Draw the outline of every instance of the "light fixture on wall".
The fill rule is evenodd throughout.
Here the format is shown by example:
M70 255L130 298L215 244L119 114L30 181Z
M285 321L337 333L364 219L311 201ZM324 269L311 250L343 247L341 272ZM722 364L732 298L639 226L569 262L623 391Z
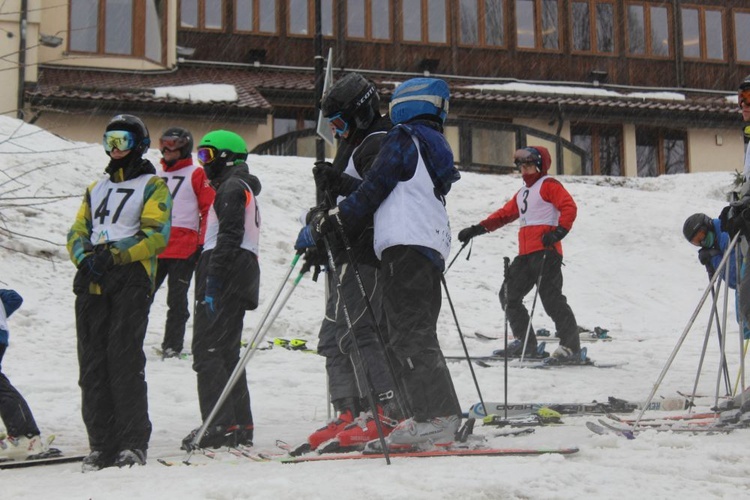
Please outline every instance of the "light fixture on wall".
M608 78L608 72L604 70L594 69L589 72L589 77L594 86L597 86L603 83L606 83Z
M176 46L176 52L178 57L183 58L191 58L194 56L196 49L194 48L188 47Z
M39 39L39 44L45 47L56 48L60 46L63 42L63 38L55 35L50 35L40 34Z

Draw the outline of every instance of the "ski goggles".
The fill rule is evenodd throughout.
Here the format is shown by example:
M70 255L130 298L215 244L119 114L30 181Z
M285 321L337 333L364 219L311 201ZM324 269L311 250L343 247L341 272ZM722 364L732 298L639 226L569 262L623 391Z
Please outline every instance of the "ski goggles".
M738 104L740 107L745 106L750 107L750 89L746 89L744 90L740 90L738 93Z
M209 164L215 160L217 156L217 150L212 147L199 147L197 151L197 159L201 165Z
M173 152L179 151L183 147L187 144L187 140L182 137L177 137L168 136L160 138L159 144L159 150L163 152L166 150Z
M128 131L118 130L112 130L104 133L103 138L103 144L106 152L110 152L114 149L118 149L120 151L128 151L136 145L136 142L134 134Z
M516 151L514 155L514 163L516 167L520 169L524 165L528 165L530 164L540 169L541 171L541 156L530 150L528 150L532 148L527 148Z
M348 121L346 120L341 112L339 112L327 118L331 128L337 136L342 136L348 131L349 125Z

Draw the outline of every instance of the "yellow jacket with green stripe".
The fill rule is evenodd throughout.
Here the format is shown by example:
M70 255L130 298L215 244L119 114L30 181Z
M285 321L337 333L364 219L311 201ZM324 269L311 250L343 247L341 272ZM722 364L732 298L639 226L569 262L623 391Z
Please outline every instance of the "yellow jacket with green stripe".
M150 278L153 289L156 274L157 256L166 249L171 227L172 198L166 184L159 176L153 175L147 181L143 190L143 203L140 215L139 227L130 235L105 243L112 254L115 265L124 265L140 261ZM85 258L93 253L96 242L92 242L94 227L92 220L92 193L98 184L107 180L100 179L90 185L86 190L83 200L67 238L67 248L72 262L78 267ZM152 164L146 160L142 161L130 170L129 175L123 175L123 170L118 170L109 177L112 182L117 183L133 179L146 174L156 174ZM89 293L100 294L101 290L97 284L90 284ZM99 208L95 206L93 217L97 216Z

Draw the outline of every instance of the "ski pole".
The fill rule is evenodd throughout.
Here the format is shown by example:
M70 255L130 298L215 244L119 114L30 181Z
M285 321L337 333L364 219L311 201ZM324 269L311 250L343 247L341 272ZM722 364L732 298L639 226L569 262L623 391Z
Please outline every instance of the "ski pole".
M185 461L188 462L193 453L202 438L231 391L233 389L246 365L258 348L259 344L262 339L259 335L272 309L279 297L286 283L300 258L301 254L297 253L294 257L288 270L277 290L273 298L256 327L256 333L243 356L238 362L230 376L228 381L218 398L216 403L191 442L191 448Z
M723 271L732 250L736 245L739 238L739 232L732 240L719 265L714 275L711 279L700 300L683 331L652 389L633 426L634 430L638 428L639 423L654 397L660 385L667 373L679 350L696 319L709 294L718 278L719 273Z
M342 300L342 307L347 327L351 335L352 343L353 363L354 367L360 371L367 386L365 391L366 397L372 413L379 439L387 465L390 465L390 457L376 402L373 395L374 390L370 375L362 357L360 348L357 337L354 332L353 324L346 304L346 300L342 293L342 281L337 272L337 268L334 260L329 241L327 236L323 236L323 239L328 257L329 263L329 268L335 278L335 282L338 293ZM364 293L364 288L362 285L362 290Z
M532 319L534 314L537 298L539 294L540 285L542 280L544 267L547 255L547 251L545 249L542 259L540 267L539 273L536 284L536 289L533 300L525 335L523 345L520 361L522 364L524 359L528 340L532 326Z
M504 320L504 400L504 419L508 419L508 355L507 351L508 347L508 329L509 321L506 312ZM507 283L509 271L510 258L506 256L503 258L504 262L504 279L502 292L504 297L504 301L507 306L507 299L508 301ZM485 414L487 414L487 410L485 408Z
M447 273L455 261L459 256L463 250L471 241L471 238L464 243L463 244L458 251L445 270L443 274L447 274ZM468 254L467 256L467 261L468 259Z
M714 403L717 408L718 406L719 391L722 375L723 374L725 383L726 395L731 394L730 379L726 359L726 327L728 303L728 286L724 288L723 319L720 327L719 315L718 310L714 316L716 320L717 333L719 337L720 357L715 390L715 399ZM715 308L717 303L718 292L721 286L721 282L716 282L716 292L712 286L712 293L715 297L713 303ZM724 270L724 283L728 283L729 277L730 265L728 262Z
M696 393L700 378L710 335L710 333L713 323L714 317L718 312L715 306L716 297L714 294L713 299L714 303L710 313L709 320L707 324L702 348L697 370L694 384L689 403L689 410L692 411L694 401L694 397Z
M741 363L744 368L744 360L748 351L748 347L750 343L750 339L744 341L744 347L742 350L742 354ZM740 377L745 372L741 369L738 373L732 395L735 396L738 388L740 384ZM742 334L740 337L741 346L742 344ZM743 384L743 393L744 391L744 382Z
M485 410L485 414L487 414L479 384L470 357L458 320L454 306L450 296L445 278L443 274L441 274L441 280L455 322L459 336L470 370L478 395L481 405Z

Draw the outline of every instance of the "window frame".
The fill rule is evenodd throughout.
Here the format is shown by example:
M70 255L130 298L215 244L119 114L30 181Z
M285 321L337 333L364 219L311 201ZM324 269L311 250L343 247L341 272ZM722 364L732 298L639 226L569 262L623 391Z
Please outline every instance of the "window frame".
M280 34L278 13L279 12L278 5L281 0L272 0L274 4L275 19L274 24L274 31L261 31L260 26L260 4L261 0L252 0L252 22L253 26L249 29L240 29L237 24L239 19L237 3L241 0L233 0L233 6L234 22L232 28L232 33L243 34L251 34L261 36L277 36ZM290 35L291 36L300 37L309 35ZM287 31L288 29L288 19L287 21Z
M394 38L393 12L395 5L394 1L388 0L389 12L387 19L389 33L387 38L373 38L373 5L372 0L363 0L365 14L364 21L364 37L349 35L348 13L349 1L345 0L345 14L346 12L344 31L345 35L345 39L356 41L364 41L372 43L392 43Z
M96 51L80 50L71 48L71 39L67 36L67 52L71 54L94 55L103 57L144 59L162 65L166 63L166 52L167 38L166 33L169 14L169 1L161 0L162 16L159 20L160 25L161 47L160 60L155 60L147 56L147 18L146 9L148 0L131 0L131 7L132 18L130 35L131 39L131 45L129 53L114 53L106 52L106 0L97 0ZM72 15L73 1L67 3L67 27L69 34L72 30Z
M543 15L542 15L544 3L551 0L513 0L515 13L513 34L515 37L514 43L517 50L522 51L529 51L545 53L563 53L563 48L561 28L562 24L562 11L560 2L556 0L550 2L557 4L557 20L556 24L557 38L557 48L548 48L544 47L544 42ZM519 10L517 7L519 1L527 1L532 2L533 6L534 16L533 22L534 28L534 47L519 46L518 42L518 14Z
M451 6L452 0L443 0L445 8L444 16L445 26L445 42L435 42L429 40L429 15L430 11L429 4L429 0L420 0L421 8L420 12L421 30L421 40L406 40L403 34L404 24L400 22L401 31L399 34L399 41L402 43L412 45L416 44L421 45L450 46L451 42ZM403 18L404 1L390 3L393 6L398 5L400 8L397 14L402 22Z
M581 54L611 56L615 56L617 49L617 31L615 27L617 21L616 16L616 6L614 0L570 0L568 6L568 10L570 22L569 26L570 38L570 50L572 54ZM586 50L576 49L573 37L574 18L573 7L573 3L586 3L589 8L589 37L590 49ZM612 11L612 30L611 34L612 40L612 50L608 52L598 50L599 44L597 19L597 5L606 4L610 6Z
M641 1L632 1L624 3L624 20L626 24L625 29L626 38L625 53L627 57L665 60L674 59L676 50L673 43L674 17L671 4L665 2L660 4L648 3ZM669 43L669 49L666 55L653 54L651 26L652 9L665 8L667 16L666 22L667 34L667 39ZM631 36L630 21L628 13L631 6L636 6L641 7L643 14L644 44L644 54L632 53L630 49L631 43Z
M650 176L641 176L639 166L638 148L639 146L638 139L639 133L656 139L656 164L657 171L655 177L666 175L685 174L690 173L689 150L689 135L687 129L677 129L648 126L637 126L635 130L636 148L636 177L652 177ZM684 164L684 171L668 173L666 172L665 141L674 139L668 136L679 133L684 141L684 154L683 158Z
M732 31L734 36L734 40L733 40L735 59L738 64L750 64L750 49L748 49L748 59L740 59L740 50L738 50L738 46L740 41L737 37L738 32L736 28L737 26L737 17L739 13L744 16L748 16L748 20L750 20L750 9L732 9ZM750 32L747 40L750 42Z
M580 130L585 128L588 136L591 140L591 150L588 158L591 162L591 172L582 172L582 175L604 175L616 177L621 177L625 175L624 154L624 132L622 126L612 124L608 124L585 122L572 122L570 125L571 142L573 142L573 135L581 136ZM601 156L602 148L602 137L617 136L619 144L619 149L618 153L620 161L619 168L621 173L617 174L602 174ZM601 133L606 132L606 134Z
M726 41L724 35L726 32L726 9L718 6L698 5L691 5L682 5L680 10L681 18L680 22L683 27L683 39L682 56L685 60L705 62L727 62L727 52ZM708 53L706 15L707 11L718 12L721 16L721 25L722 31L721 35L722 45L722 58L709 58ZM682 13L686 10L694 10L698 12L698 16L699 56L689 56L684 53L685 38L684 35L684 24L682 18Z
M178 0L177 5L177 22L178 30L207 32L218 33L225 32L227 27L227 22L228 18L227 13L227 5L226 0L220 0L222 8L222 22L220 28L209 28L205 27L205 0L193 0L197 2L198 14L198 26L194 27L182 26L182 4L183 0ZM236 13L236 2L234 5Z
M462 32L461 25L462 21L461 10L461 0L455 1L455 17L457 21L457 27L456 42L458 47L469 48L507 49L508 44L508 2L511 0L499 0L502 4L501 8L502 16L503 40L502 44L487 44L487 21L486 4L487 0L471 0L477 5L477 35L478 39L477 43L469 43L461 41Z

